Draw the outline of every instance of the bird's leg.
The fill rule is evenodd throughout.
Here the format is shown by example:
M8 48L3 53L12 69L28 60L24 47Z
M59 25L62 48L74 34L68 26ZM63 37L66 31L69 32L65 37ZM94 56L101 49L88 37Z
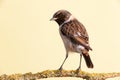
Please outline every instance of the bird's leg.
M80 52L80 59L79 68L78 66L77 71L80 71L81 67L82 55Z
M66 52L66 56L62 64L59 69L60 70L62 70L62 68L65 62L68 57L68 52Z

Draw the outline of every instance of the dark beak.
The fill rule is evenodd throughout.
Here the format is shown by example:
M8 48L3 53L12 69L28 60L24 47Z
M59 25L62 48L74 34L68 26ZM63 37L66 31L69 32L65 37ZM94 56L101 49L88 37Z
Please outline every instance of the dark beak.
M50 21L54 21L58 19L56 18L51 18Z

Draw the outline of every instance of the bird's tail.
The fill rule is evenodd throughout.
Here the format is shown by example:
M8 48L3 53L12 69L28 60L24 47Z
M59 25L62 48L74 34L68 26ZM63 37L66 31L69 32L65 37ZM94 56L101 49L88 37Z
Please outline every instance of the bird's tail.
M85 54L83 54L83 56L85 60L86 64L88 68L93 68L94 66L88 53L87 55Z

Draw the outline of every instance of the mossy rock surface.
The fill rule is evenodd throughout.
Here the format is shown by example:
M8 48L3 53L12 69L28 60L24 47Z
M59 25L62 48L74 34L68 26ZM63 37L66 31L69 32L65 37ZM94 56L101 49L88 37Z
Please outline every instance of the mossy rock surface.
M104 80L108 78L116 77L120 77L120 73L91 73L83 71L69 70L70 71L66 70L61 70L63 71L57 70L47 70L33 74L31 72L23 74L17 74L7 75L5 74L0 76L0 80L33 80L47 78L51 78L55 77L53 78L58 77L73 77L82 78L88 80Z

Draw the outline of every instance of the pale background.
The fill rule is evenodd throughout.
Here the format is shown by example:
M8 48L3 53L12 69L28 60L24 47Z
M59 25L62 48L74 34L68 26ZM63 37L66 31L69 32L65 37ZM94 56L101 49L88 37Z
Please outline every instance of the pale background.
M89 34L91 47L94 49L90 53L90 54L94 64L94 69L88 69L85 64L84 59L82 62L82 70L90 72L120 72L120 47L119 49L120 43L120 0L66 0L0 0L0 74L8 74L21 73L32 72L34 73L49 69L58 69L65 57L65 50L61 39L59 35L57 23L48 21L56 11L60 9L65 9L69 11L79 20L84 24ZM75 69L78 67L79 61L79 55L77 54L71 54L66 62L64 66L64 69Z

